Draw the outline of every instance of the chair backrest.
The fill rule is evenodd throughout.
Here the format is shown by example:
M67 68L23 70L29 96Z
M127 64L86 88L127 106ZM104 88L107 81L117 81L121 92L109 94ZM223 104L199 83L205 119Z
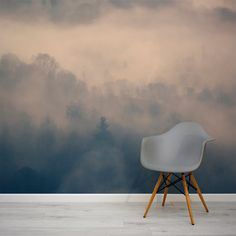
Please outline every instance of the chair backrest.
M197 123L193 122L182 122L175 126L164 135L167 142L170 146L166 151L166 157L173 158L175 164L180 166L183 165L197 165L199 166L202 160L204 150L206 142L212 140L209 136L202 127L202 126Z
M182 138L186 139L186 137L193 137L198 138L204 141L211 139L210 137L205 131L200 124L199 124L195 122L182 122L176 125L164 134L169 137L167 138L174 139L176 142L176 138L178 140Z
M161 135L148 138L142 143L144 144L143 149L144 147L143 158L141 155L141 162L144 164L150 162L154 165L159 165L163 166L172 164L173 168L180 169L185 166L196 168L200 165L202 158L204 149L206 142L212 140L209 136L199 124L194 122L183 122L178 124L171 129L165 133ZM149 150L146 149L148 146L152 148ZM147 153L149 157L146 156Z

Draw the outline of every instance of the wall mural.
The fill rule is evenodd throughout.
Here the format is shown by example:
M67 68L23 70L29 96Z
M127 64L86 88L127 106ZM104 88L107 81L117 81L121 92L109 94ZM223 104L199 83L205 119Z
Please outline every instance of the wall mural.
M196 121L203 125L208 133L218 141L209 145L201 167L195 172L204 193L236 193L236 181L234 176L236 165L236 65L236 1L216 1L194 0L190 1L138 0L80 0L76 1L46 0L34 1L0 0L0 193L143 193L151 191L158 174L144 169L140 163L140 146L142 137L162 133L181 121Z

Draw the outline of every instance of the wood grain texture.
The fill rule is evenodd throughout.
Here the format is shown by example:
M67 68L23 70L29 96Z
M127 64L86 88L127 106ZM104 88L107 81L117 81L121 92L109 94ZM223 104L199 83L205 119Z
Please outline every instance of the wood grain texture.
M208 208L203 197L199 186L195 178L191 172L190 176L191 180L192 181L194 186L197 190L197 192L202 203L207 213L208 212L209 212Z
M161 172L159 176L159 177L155 186L152 194L147 207L143 216L145 219L146 217L148 212L151 206L153 201L160 186L161 182L163 178L163 174Z
M169 200L165 205L165 209L160 205L154 205L149 217L143 220L142 213L146 203L91 203L75 203L64 202L58 203L48 202L20 203L17 202L7 203L0 202L0 236L84 236L119 236L123 235L128 236L153 236L162 235L167 236L174 235L212 235L235 235L236 229L236 202L208 202L211 212L207 215L202 209L201 202L192 202L195 218L197 223L194 227L189 224L188 215L186 211L185 202L173 202Z
M165 187L164 192L162 204L163 208L164 207L167 195L168 191L168 187ZM167 178L166 184L169 184L171 179L172 174L170 172Z
M193 218L193 214L192 211L190 198L188 190L188 188L185 175L183 173L182 175L182 179L184 190L185 195L186 199L186 201L189 213L191 224L194 225L195 223Z

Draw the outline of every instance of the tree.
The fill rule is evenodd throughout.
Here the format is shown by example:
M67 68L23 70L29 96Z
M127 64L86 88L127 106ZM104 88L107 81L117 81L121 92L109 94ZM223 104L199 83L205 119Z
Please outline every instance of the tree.
M97 131L95 135L96 144L97 143L103 143L112 144L113 142L113 138L111 133L108 128L109 128L109 124L107 123L107 119L105 117L101 117L100 120L99 124L97 126Z

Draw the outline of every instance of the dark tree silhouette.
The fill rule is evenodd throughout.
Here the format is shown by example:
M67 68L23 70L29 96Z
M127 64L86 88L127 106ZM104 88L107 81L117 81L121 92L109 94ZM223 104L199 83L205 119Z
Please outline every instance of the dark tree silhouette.
M111 132L109 130L109 125L106 118L105 117L101 117L100 120L99 124L97 126L97 131L95 135L95 139L97 143L102 144L100 143L107 144L111 144L109 145L113 144L113 138Z

